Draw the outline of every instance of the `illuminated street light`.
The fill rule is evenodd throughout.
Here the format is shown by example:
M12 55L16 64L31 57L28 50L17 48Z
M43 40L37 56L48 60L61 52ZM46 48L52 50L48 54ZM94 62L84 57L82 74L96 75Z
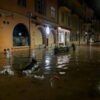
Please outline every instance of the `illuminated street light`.
M50 33L50 29L47 25L46 30L46 46L48 46L48 37Z
M49 35L50 31L50 29L47 25L46 30L46 34Z
M85 36L86 35L89 33L85 32Z

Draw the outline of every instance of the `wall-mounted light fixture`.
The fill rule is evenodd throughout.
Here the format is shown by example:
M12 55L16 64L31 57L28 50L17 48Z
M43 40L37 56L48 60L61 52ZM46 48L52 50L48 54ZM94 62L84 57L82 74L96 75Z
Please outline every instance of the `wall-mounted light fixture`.
M50 31L50 29L47 25L46 27L46 34L49 35Z

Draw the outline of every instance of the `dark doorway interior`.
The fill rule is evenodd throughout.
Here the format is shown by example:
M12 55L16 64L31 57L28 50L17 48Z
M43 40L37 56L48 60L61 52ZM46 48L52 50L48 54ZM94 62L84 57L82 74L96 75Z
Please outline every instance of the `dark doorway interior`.
M13 46L29 46L30 44L29 32L28 31L25 25L20 23L21 24L17 24L14 29L13 34Z

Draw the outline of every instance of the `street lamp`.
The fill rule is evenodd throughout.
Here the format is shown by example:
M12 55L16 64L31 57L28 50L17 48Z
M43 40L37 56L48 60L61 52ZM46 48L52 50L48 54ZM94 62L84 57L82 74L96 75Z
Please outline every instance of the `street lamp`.
M50 33L50 29L49 26L46 26L46 46L48 46L48 37Z
M81 32L77 31L77 41L79 41L78 44L79 42L79 46L80 44L80 33Z
M87 42L87 46L89 43L89 33L87 32L85 32L85 38Z
M49 35L50 31L50 29L47 25L46 30L46 34Z
M29 22L29 39L30 37L29 42L29 58L31 55L31 21L32 13L31 12L27 12L27 14Z

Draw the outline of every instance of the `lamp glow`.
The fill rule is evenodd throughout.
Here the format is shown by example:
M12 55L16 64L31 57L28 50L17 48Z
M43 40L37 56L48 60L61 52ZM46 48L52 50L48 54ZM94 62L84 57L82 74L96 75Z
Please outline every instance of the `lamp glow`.
M23 33L19 33L19 36L23 35L21 34Z
M47 25L46 30L47 35L49 35L50 31L50 29Z

